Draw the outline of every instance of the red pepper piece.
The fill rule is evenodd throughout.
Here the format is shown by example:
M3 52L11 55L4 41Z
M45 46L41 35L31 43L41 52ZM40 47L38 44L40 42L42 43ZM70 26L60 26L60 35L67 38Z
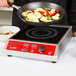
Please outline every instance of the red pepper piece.
M58 12L59 14L60 10L56 10L56 12L51 14L50 17L53 16L55 16Z
M37 11L40 13L44 15L45 12L41 11Z
M34 15L35 12L36 11L32 11Z
M31 13L32 12L28 12L27 14Z
M57 13L61 12L59 11L61 10L56 10Z
M46 12L46 16L50 16L50 14L47 10Z
M10 32L6 33L3 35L8 35L9 33Z
M27 12L25 11L24 11L25 13Z
M56 12L54 13L53 13L49 16L52 17L50 16L54 16L58 13Z

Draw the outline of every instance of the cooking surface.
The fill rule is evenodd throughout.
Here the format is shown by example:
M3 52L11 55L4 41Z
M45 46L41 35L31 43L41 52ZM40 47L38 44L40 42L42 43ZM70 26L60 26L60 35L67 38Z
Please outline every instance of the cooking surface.
M48 43L56 43L56 45L59 41L61 39L68 29L69 28L57 27L51 27L53 26L47 27L37 27L33 26L29 26L25 28L16 35L13 37L11 38L21 40L34 41Z

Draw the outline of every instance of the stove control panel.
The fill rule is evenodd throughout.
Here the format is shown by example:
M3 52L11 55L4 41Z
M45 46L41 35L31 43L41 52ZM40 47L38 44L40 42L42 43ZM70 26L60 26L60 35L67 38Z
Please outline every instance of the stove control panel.
M24 52L28 53L32 53L37 54L47 55L54 56L56 48L56 46L55 45L47 44L36 43L30 42L26 42L25 40L25 42L13 40L9 40L9 41L6 47L6 50L13 51L17 51L26 53Z

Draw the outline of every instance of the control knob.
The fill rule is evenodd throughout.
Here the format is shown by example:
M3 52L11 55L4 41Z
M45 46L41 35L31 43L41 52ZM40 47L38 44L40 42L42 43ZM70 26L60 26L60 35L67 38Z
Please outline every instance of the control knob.
M41 52L41 53L46 51L46 50L45 46L40 46L39 48L39 52Z

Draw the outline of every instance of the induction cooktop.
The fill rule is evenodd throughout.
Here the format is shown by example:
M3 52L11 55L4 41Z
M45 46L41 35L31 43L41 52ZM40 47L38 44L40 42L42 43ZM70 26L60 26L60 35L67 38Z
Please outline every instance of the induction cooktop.
M57 44L59 41L67 31L68 29L69 28L59 27L55 27L51 26L45 27L39 27L31 26L32 25L28 26L19 32L19 33L12 37L12 39L25 40L30 41L34 41L48 43L53 43Z
M9 56L16 56L28 58L37 59L44 60L48 61L57 62L58 59L63 51L63 50L67 45L70 41L72 37L72 27L70 26L63 26L57 25L59 26L55 25L50 25L47 27L39 27L31 26L32 25L28 26L22 30L14 36L8 40L5 47L3 51L5 53Z

